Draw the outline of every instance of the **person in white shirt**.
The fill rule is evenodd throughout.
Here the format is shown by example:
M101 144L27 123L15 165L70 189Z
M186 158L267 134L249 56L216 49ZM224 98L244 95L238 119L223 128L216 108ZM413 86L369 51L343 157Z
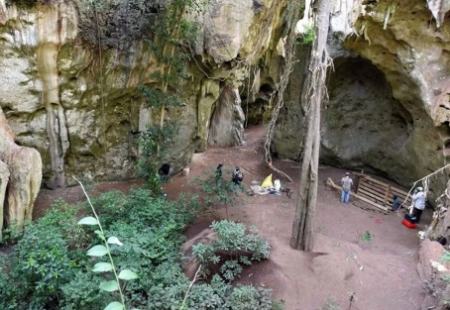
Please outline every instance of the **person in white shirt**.
M344 203L349 203L351 190L353 185L353 181L350 177L350 173L348 172L346 172L345 177L344 176L341 180L342 189L341 194L341 202Z
M418 187L415 191L415 192L412 196L412 213L415 218L415 222L418 223L420 220L422 213L425 208L426 196L424 192L422 187Z

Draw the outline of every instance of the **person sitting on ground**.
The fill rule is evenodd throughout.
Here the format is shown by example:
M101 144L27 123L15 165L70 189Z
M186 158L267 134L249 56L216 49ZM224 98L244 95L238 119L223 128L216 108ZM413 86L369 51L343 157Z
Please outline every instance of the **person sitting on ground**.
M350 174L349 172L346 172L345 175L346 176L341 179L342 190L341 195L341 203L345 203L345 204L349 203L350 199L350 195L353 184L353 180L351 179Z
M244 176L239 167L236 167L232 174L232 182L236 185L240 185L243 180Z
M415 192L412 196L412 213L414 220L415 223L419 223L422 213L425 208L426 195L425 194L422 187L418 187L415 191Z
M391 208L392 211L398 211L400 208L402 203L400 199L397 195L393 195L393 200Z

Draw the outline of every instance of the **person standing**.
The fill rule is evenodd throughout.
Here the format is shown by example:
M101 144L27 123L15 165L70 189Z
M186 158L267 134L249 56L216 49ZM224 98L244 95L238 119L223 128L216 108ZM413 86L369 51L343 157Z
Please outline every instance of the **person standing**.
M215 174L215 178L216 186L217 186L221 185L222 181L222 179L223 171L222 173L223 164L221 163L220 162L216 169Z
M350 172L346 172L344 177L341 180L342 189L341 194L341 203L345 203L345 204L349 203L351 190L353 186L353 181L350 176Z
M415 191L415 192L412 196L412 213L414 220L415 224L419 222L423 211L425 209L425 205L426 197L422 187L418 187Z

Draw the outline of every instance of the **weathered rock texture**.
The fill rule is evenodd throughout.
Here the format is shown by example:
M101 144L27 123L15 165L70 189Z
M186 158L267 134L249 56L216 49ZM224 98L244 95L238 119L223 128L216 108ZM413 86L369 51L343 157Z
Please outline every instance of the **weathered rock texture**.
M112 12L96 21L95 14L85 8L90 1L55 1L47 5L36 5L29 7L7 7L0 0L0 104L20 144L36 148L43 157L45 184L51 188L74 182L72 176L100 180L134 177L138 150L137 143L139 132L159 121L159 112L146 107L138 87L143 84L150 86L156 85L150 74L159 68L143 40L145 26L125 19L137 8L124 1L117 7L124 12ZM199 12L193 15L200 23L198 38L185 77L176 85L170 85L170 90L181 95L185 106L167 110L166 121L175 123L179 129L165 160L178 170L189 161L193 152L207 148L210 133L212 114L221 107L219 96L228 92L227 85L232 85L235 107L240 101L240 94L235 91L248 83L248 72L257 72L263 82L276 83L277 71L272 65L282 60L277 51L284 22L284 13L289 1L220 0L210 2ZM219 140L235 144L242 141L242 111L226 114L230 119L221 118L221 123L236 127L238 131L229 129ZM98 31L96 22L107 26L108 32ZM256 97L251 93L246 91L246 97ZM148 10L150 18L154 10ZM130 28L137 32L129 33Z
M14 135L6 120L6 119L0 107L0 208L0 224L4 222L20 231L23 227L25 223L31 221L34 202L39 192L42 178L42 163L40 155L35 149L17 145L14 140ZM0 225L0 241L1 239L1 227ZM5 214L2 213L5 209Z
M228 86L224 88L216 105L214 110L212 119L210 123L210 127L208 141L210 145L226 147L231 146L242 145L244 141L244 126L245 116L241 106L241 102L238 90Z
M428 240L424 240L420 245L419 254L419 261L417 267L418 274L424 283L424 287L428 289L427 293L428 293L420 309L428 309L432 308L442 310L448 309L448 303L450 295L450 286L446 280L450 275L450 263L443 258L445 251L442 245L437 242Z
M450 134L449 124L450 110L448 94L450 90L450 24L447 19L438 27L424 0L383 1L379 0L363 6L359 1L346 1L348 14L343 17L336 13L336 20L332 21L332 34L329 41L331 51L335 59L336 68L329 81L330 101L325 108L322 129L322 160L326 163L376 170L406 185L443 165ZM303 112L296 101L305 69L299 64L286 97L288 103L278 127L273 150L282 157L299 158L301 141L302 125Z

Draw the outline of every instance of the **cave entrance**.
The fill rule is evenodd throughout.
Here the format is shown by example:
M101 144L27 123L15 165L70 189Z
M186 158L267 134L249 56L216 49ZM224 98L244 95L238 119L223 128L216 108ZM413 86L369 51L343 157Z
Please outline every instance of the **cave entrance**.
M405 162L404 157L413 126L413 119L410 113L393 96L391 87L380 70L367 60L360 58L340 58L335 60L335 71L331 74L328 85L329 101L323 112L321 161L330 165L356 169L364 169L400 182L405 174L414 164Z

